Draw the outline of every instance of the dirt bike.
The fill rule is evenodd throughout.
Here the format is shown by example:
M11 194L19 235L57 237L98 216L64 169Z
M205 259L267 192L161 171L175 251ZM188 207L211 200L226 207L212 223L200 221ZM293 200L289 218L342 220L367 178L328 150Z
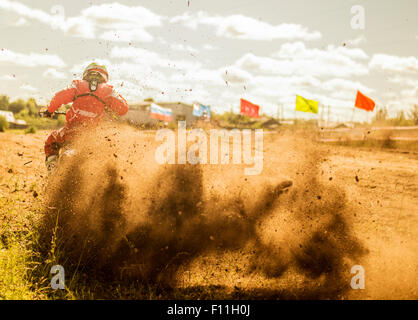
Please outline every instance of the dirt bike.
M45 162L49 173L53 173L56 169L61 159L65 157L71 157L77 154L77 150L73 148L70 148L69 143L64 142L64 143L57 146L59 148L58 155L52 155L47 158ZM47 117L56 118L60 115L66 115L66 111L56 111L53 113L49 113L46 108L42 108L38 114L42 117ZM112 121L116 121L120 120L120 117L106 107L105 112L106 118Z
M66 115L66 111L56 111L53 113L52 114L47 111L47 108L41 108L39 112L38 111L39 116L44 117L42 118L48 117L48 114L52 115L51 116L51 118L55 118L59 116L60 115Z
M60 161L64 156L69 157L73 156L77 153L75 149L70 149L66 143L64 143L59 146L59 150L58 155L53 155L48 157L45 161L47 169L49 174L53 173L56 169ZM59 115L66 115L66 111L56 111L53 113L49 113L46 108L44 108L40 110L38 114L43 118L48 117L56 119Z

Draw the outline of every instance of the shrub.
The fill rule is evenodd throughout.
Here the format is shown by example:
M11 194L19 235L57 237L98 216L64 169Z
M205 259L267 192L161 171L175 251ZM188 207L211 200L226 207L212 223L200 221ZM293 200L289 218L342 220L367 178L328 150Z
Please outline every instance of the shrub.
M0 95L0 110L6 110L6 111L8 110L9 102L9 97L5 95Z
M65 115L60 115L59 117L58 115L57 127L61 127L65 125L66 121Z
M6 119L2 116L0 116L0 132L4 132L5 130L9 128L9 124Z
M17 100L9 104L8 109L8 110L14 112L12 113L16 114L25 109L26 104L24 100L20 99Z
M418 105L414 105L413 109L411 111L410 116L412 120L415 125L418 125Z
M25 134L33 134L37 132L37 130L35 126L31 126L25 130Z

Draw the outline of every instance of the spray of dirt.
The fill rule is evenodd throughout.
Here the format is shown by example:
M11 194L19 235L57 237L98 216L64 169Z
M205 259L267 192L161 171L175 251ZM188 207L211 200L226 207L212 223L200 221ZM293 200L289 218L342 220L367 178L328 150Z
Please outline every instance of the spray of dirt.
M65 266L67 275L75 272L92 274L103 282L133 280L160 284L166 287L175 287L179 270L206 255L222 252L242 252L250 261L244 272L250 277L255 275L270 279L280 279L291 273L303 279L305 285L301 289L290 286L280 291L249 289L246 297L309 298L340 298L349 287L349 267L367 252L351 233L344 215L348 208L343 190L319 183L318 176L321 155L313 145L300 147L291 139L289 145L300 158L295 159L297 172L292 177L293 182L283 178L267 165L264 175L250 179L244 176L242 165L213 166L209 165L158 165L154 158L156 143L153 135L116 124L107 124L81 135L70 145L77 153L70 157L63 156L56 172L50 178L47 189L48 196L45 213L39 227L41 255L46 256L54 250L57 262Z

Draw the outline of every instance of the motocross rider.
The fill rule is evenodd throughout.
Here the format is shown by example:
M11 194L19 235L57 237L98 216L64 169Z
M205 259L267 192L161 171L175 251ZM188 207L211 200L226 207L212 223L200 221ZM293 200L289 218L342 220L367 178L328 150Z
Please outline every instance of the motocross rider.
M108 73L105 66L99 65L95 63L91 63L84 71L82 80L74 80L69 87L55 94L47 109L43 112L45 116L49 117L64 104L72 103L72 105L66 114L66 123L64 127L58 130L53 131L46 140L44 148L46 158L45 162L48 170L54 168L58 159L59 150L63 143L70 139L75 130L87 124L97 124L104 118L107 111L112 111L121 116L128 112L128 105L124 98L116 92L111 85L107 84L108 78Z

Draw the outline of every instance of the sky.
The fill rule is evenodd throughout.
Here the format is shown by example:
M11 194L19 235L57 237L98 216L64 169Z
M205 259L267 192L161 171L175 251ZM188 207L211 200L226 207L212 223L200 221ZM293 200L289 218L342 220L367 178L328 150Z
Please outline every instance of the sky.
M377 108L387 107L391 116L402 110L408 112L418 101L418 18L418 0L348 0L344 1L322 0L311 1L305 0L280 1L276 0L170 0L135 1L131 0L110 1L60 0L0 0L0 94L7 94L11 99L35 97L42 104L47 104L56 92L68 86L72 80L80 78L84 68L92 61L105 64L109 71L111 85L132 104L151 97L158 101L170 101L199 102L211 106L215 112L234 111L239 113L239 99L243 98L259 105L262 113L276 116L280 105L286 118L300 117L315 118L324 116L329 105L331 121L366 121L371 119L372 113L353 108L357 89L376 101ZM319 115L294 113L296 94L321 102Z

